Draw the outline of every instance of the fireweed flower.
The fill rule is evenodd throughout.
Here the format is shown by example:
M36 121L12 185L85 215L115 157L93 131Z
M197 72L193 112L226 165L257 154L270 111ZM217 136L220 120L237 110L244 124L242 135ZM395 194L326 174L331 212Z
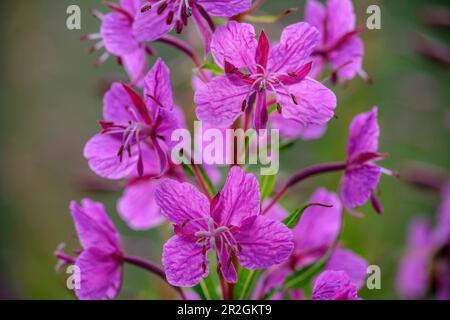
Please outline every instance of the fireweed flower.
M124 260L124 255L120 243L120 236L107 214L103 205L92 201L88 199L81 201L81 207L73 201L70 206L71 212L82 249L81 253L76 259L75 265L80 269L80 287L74 291L78 298L84 300L89 300L112 299L116 297L121 289L122 279L122 268Z
M312 74L316 76L320 75L325 62L329 62L332 69L336 71L337 80L347 81L352 79L358 74L367 80L367 75L362 69L362 63L364 52L364 45L362 41L358 36L361 31L355 27L356 23L356 18L351 0L328 0L326 7L316 0L308 0L306 4L305 13L305 20L319 30L321 34L320 43L313 53L314 58L313 70Z
M285 119L292 119L303 125L315 124L320 125L324 124L333 117L336 104L336 98L333 92L320 83L308 77L312 65L309 61L311 54L319 39L319 33L315 28L306 23L300 23L291 25L284 29L279 44L271 47L266 34L262 32L257 42L253 25L231 21L226 25L218 27L211 42L211 51L216 63L225 70L226 75L216 77L203 88L197 91L194 99L197 106L197 115L200 120L208 122L215 126L222 127L229 127L256 100L256 108L253 112L255 129L265 128L268 118L268 108L266 98L271 95L275 96L279 111Z
M212 30L214 26L210 16L229 18L245 11L251 6L251 0L218 0L214 1L208 0L147 0L141 7L140 11L133 29L133 33L139 41L153 41L158 39L169 32L175 27L176 33L181 33L185 26L187 26L189 19L192 16L206 44L206 51L209 52L209 44L211 40Z
M104 15L96 11L93 12L101 21L100 33L91 34L84 36L83 39L94 40L99 40L96 44L91 47L91 51L97 51L104 47L106 50L98 59L95 64L99 65L103 63L112 55L117 57L119 62L123 65L133 84L140 85L147 69L147 54L153 54L153 50L142 42L137 40L133 35L132 31L135 20L140 8L141 0L120 0L119 4L106 3L113 12Z
M268 219L260 214L260 193L257 179L251 174L246 174L240 167L233 167L230 171L222 191L210 202L206 196L201 193L190 184L177 182L169 179L163 181L156 192L156 199L165 217L175 224L175 235L164 246L162 259L168 282L173 285L189 287L197 285L209 272L209 263L207 257L207 252L213 249L216 253L218 264L218 271L227 282L236 282L237 275L233 260L236 258L243 267L250 269L261 269L285 261L291 253L294 246L292 231L280 222Z
M323 271L317 278L314 283L312 296L312 300L359 300L356 286L344 271Z
M341 182L340 194L344 205L347 209L352 209L361 206L370 199L375 209L379 213L383 212L381 206L374 194L374 192L379 182L382 173L389 175L394 175L394 173L377 165L375 161L384 159L388 155L378 153L378 149L379 127L377 119L378 110L376 106L370 111L359 115L354 118L350 126L347 147L347 156L345 173Z
M170 81L170 71L161 59L158 59L151 71L145 76L144 87L144 100L129 86L115 83L106 94L104 100L104 119L101 123L102 133L95 136L87 143L83 154L89 162L90 168L99 176L111 179L133 178L139 176L160 176L168 170L170 163L168 153L173 145L170 138L173 130L180 128L180 111L174 106Z

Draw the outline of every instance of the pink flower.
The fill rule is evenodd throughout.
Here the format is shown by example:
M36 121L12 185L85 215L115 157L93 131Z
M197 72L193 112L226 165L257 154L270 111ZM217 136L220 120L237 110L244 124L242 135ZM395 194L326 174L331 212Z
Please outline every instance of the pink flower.
M340 193L343 203L346 208L351 209L362 205L370 199L375 208L378 213L382 212L381 206L373 193L378 184L382 173L390 175L395 175L390 171L382 168L375 163L375 161L384 159L387 155L378 153L378 149L379 127L377 119L378 107L374 107L370 112L360 114L354 118L350 126L350 130L347 147L347 164L344 176L341 183Z
M140 97L132 88L126 85L115 83L104 97L104 119L101 123L102 133L95 136L86 144L84 155L93 171L100 176L111 179L133 178L139 176L159 176L167 171L170 164L168 153L173 145L170 138L172 131L182 126L181 113L174 105L170 83L170 71L161 59L158 59L154 66L145 78L144 88L145 100Z
M162 259L168 282L175 286L196 286L209 272L209 265L206 254L210 250L214 250L217 256L218 264L218 270L227 282L236 282L237 274L233 261L236 257L240 265L249 269L261 269L285 261L291 253L294 245L292 232L280 222L272 220L260 215L260 193L257 179L251 174L246 174L240 167L233 167L230 171L226 182L221 192L210 202L206 196L201 193L190 184L177 182L169 179L163 181L156 192L156 200L162 210L164 216L175 225L175 235L164 246Z
M333 252L327 262L325 269L335 271L344 271L351 281L357 288L361 288L364 285L367 274L368 265L367 261L352 251L348 249L337 247Z
M80 269L80 286L75 292L79 299L86 300L112 299L116 297L121 289L122 279L123 252L120 243L120 237L115 227L109 218L102 204L86 199L81 202L81 206L79 206L73 201L70 206L71 212L75 225L78 237L83 250L76 260L75 265Z
M190 17L192 16L205 41L207 53L209 50L209 43L211 39L211 26L208 25L212 23L210 16L215 16L227 18L234 16L247 10L251 5L251 0L149 0L139 9L142 13L138 15L133 31L134 35L141 41L153 41L160 38L175 28L177 33L181 33L183 29L188 23Z
M142 80L147 70L147 54L152 54L153 52L151 48L145 45L145 43L137 40L132 33L134 23L141 4L141 0L121 0L118 5L110 3L106 4L113 12L103 15L97 12L96 14L101 20L101 26L100 33L87 35L84 39L95 40L101 40L91 48L96 51L105 46L106 52L97 60L96 64L101 64L111 55L118 57L119 62L123 63L125 69L130 77L132 84L137 85L142 85Z
M343 271L332 271L328 270L323 272L319 275L315 281L313 289L312 300L359 300L357 292L357 288L355 284L351 280L347 274Z
M304 126L312 124L323 125L333 117L336 104L336 98L333 92L320 83L308 77L311 67L310 56L319 39L319 34L317 30L306 23L300 23L291 25L284 29L279 44L271 47L264 31L257 42L253 25L231 21L226 25L218 27L211 42L211 51L216 63L225 70L226 75L216 77L204 87L196 91L195 98L198 119L219 127L230 127L246 108L251 108L256 99L256 107L253 111L254 117L254 124L257 129L265 127L268 120L268 108L266 98L271 95L275 96L277 102L283 118L293 120Z
M357 73L366 76L362 69L362 61L364 53L364 46L362 40L357 36L361 31L355 28L356 22L355 14L351 0L328 0L326 7L316 0L308 0L306 4L305 13L305 20L319 30L321 34L320 43L313 54L315 58L314 65L313 76L319 76L325 62L329 61L333 70L337 70L337 78L344 81L353 79Z

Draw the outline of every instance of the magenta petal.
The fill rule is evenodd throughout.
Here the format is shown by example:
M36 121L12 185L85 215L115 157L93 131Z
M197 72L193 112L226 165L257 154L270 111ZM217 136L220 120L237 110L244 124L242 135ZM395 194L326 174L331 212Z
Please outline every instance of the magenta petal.
M135 120L133 116L126 108L134 105L131 99L126 91L123 86L119 83L113 83L109 91L105 95L103 99L103 117L106 122L112 122L120 124L125 124L131 120Z
M136 145L132 145L132 156L124 155L121 162L118 153L118 152L122 144L122 140L107 134L97 134L86 144L84 151L84 157L88 160L90 168L98 175L102 177L115 180L130 177L137 176L137 170L138 154Z
M226 18L231 17L244 12L250 8L252 0L197 0L197 3L203 7L211 16L223 17Z
M121 56L123 63L123 65L131 81L131 83L139 87L143 87L143 81L148 64L147 59L147 54L145 48L139 48L139 49L129 54Z
M321 35L324 33L324 30L326 15L327 14L325 6L318 1L314 0L307 0L305 8L305 21L311 25L317 28Z
M280 264L289 258L294 248L294 240L292 231L282 223L277 221L271 220L263 216L252 217L244 221L235 236L236 241L240 244L242 250L237 253L240 265L249 269L260 269L267 268L273 265Z
M357 37L353 37L331 53L330 56L331 65L334 70L338 70L337 74L339 80L344 80L342 81L350 80L355 77L362 68L362 63L364 52L364 45L361 39Z
M131 22L124 16L116 12L105 15L102 21L101 32L105 47L107 51L114 55L119 56L129 54L139 49L139 44L134 38L132 33Z
M120 237L115 227L109 218L104 207L101 203L94 202L88 199L84 199L79 207L76 202L71 202L70 207L71 213L80 243L84 249L95 247L106 252L114 252L120 250Z
M215 221L224 226L232 225L236 226L240 226L242 221L250 217L258 215L260 212L260 194L258 181L253 174L246 174L244 170L237 166L235 166L230 169L226 182L220 194L219 200L213 210L213 214L212 215Z
M337 195L328 191L323 188L319 188L309 200L308 203L317 203L334 206L330 208L317 206L307 208L303 214L298 224L294 230L294 234L296 242L295 252L298 259L298 265L303 266L314 262L318 260L333 246L336 241L340 231L342 223L342 206Z
M354 12L353 5L351 0L328 0L327 5L327 9L328 13L327 18L327 41L330 45L334 43L345 34L355 29L356 21L356 17Z
M201 279L207 276L209 272L209 268L208 261L202 253L202 245L192 241L175 236L168 240L163 249L162 260L165 269L167 280L172 286L187 287L191 287L200 283ZM206 267L204 272L203 267Z
M234 21L231 21L226 24L217 28L213 36L211 44L211 51L217 65L223 68L225 59L239 69L250 65L254 66L255 62L255 56L257 45L254 29L252 25L244 23L238 23Z
M315 281L313 290L312 299L315 300L358 300L357 289L355 285L351 281L347 274L343 271L324 271L319 275Z
M336 96L332 91L319 82L310 78L306 78L298 84L287 86L289 93L295 96L297 104L294 102L292 97L282 88L278 89L278 101L282 107L282 114L284 118L294 120L303 126L312 125L322 125L327 123L334 115L334 110L336 107Z
M105 252L97 248L90 248L83 251L79 257L77 258L76 265L80 270L80 288L75 291L78 298L82 300L97 300L114 299L118 294L121 288L122 280L122 266L118 258L109 252Z
M367 271L368 263L361 257L356 254L351 250L340 248L336 248L328 260L326 267L326 270L343 271L348 275L354 285L355 284L359 289L364 285L367 275Z
M171 85L170 80L170 70L160 57L158 58L154 65L145 77L144 82L144 96L146 104L149 109L153 111L161 107L169 110L173 108L174 104L173 99L173 94Z
M207 84L205 88L196 91L194 99L195 103L197 106L196 112L199 120L204 121L215 127L224 128L231 126L242 112L242 104L250 91L250 86L246 85L241 86L237 86L225 76L220 76L215 78Z
M218 254L219 261L221 265L220 269L223 277L226 282L231 283L236 283L237 279L237 272L234 265L229 252L228 252L223 245L221 248L221 246L223 242L222 240L221 243L216 244L220 247L220 251L219 249Z
M325 134L327 129L327 125L312 125L304 126L294 120L286 119L280 114L275 112L270 115L270 123L272 128L280 130L280 136L286 139L295 139L299 138L305 141L313 140L321 138Z
M176 224L183 225L187 220L200 219L202 220L190 222L194 225L206 226L206 220L209 216L209 201L206 196L198 191L195 187L188 183L181 183L171 179L166 179L161 182L155 193L155 197L157 204L161 207L163 215L172 222Z
M254 290L254 295L253 293L252 299L257 300L261 300L263 296L269 292L269 291L282 285L286 279L288 275L292 273L292 267L291 269L288 262L278 265L274 266L268 269L258 281Z
M172 30L174 23L168 25L166 22L167 18L167 14L158 15L157 11L154 7L153 9L142 13L138 12L133 25L133 34L136 39L141 42L148 41L154 41L160 38L164 35ZM178 6L174 7L173 3L171 1L165 11L167 12L172 11L176 12ZM145 3L142 7L146 6Z
M141 0L120 0L120 4L121 8L125 9L133 17L137 15L140 9L141 5Z
M320 35L317 29L307 23L301 22L302 23L293 24L285 28L281 36L280 43L271 49L268 66L268 70L271 72L295 72L304 65L312 60L310 56L319 41Z
M353 160L356 157L362 153L377 152L378 148L379 128L377 117L378 111L377 107L373 107L371 111L364 113L360 114L354 118L350 126L349 132L349 136L347 146L347 156L349 160Z
M270 208L270 210L266 212L265 216L271 220L282 221L289 216L289 212L285 210L282 206L277 203ZM271 200L272 199L268 198L264 200L262 207L265 208L271 203Z
M366 203L369 199L373 190L375 189L381 177L381 168L372 164L365 164L346 171L341 183L340 194L345 207L351 209L358 207Z
M164 220L159 207L156 203L154 196L155 191L159 184L158 180L146 179L145 180L134 182L127 186L122 197L118 201L117 209L122 219L134 230L146 230L160 225Z

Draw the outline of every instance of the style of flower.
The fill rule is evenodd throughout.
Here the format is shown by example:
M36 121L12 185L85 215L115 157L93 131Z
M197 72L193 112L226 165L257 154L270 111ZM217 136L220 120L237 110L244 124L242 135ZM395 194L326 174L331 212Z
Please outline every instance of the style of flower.
M166 276L169 283L175 286L191 287L197 285L209 272L209 264L206 253L211 250L216 252L218 273L228 282L232 283L237 281L237 275L234 263L238 261L241 266L250 269L261 269L285 261L290 255L294 246L292 231L280 222L268 219L260 214L260 193L257 179L251 174L247 174L240 168L236 166L231 168L222 191L210 202L207 197L190 184L177 182L169 179L163 181L155 194L157 203L161 207L163 215L170 221L175 224L175 235L164 245L162 261L166 271Z
M243 12L250 8L251 4L251 0L217 0L213 1L209 0L147 0L140 8L141 14L138 15L133 30L135 37L141 41L153 41L160 38L175 28L177 33L181 33L188 22L190 17L192 16L206 44L206 51L209 52L209 44L211 40L212 31L214 28L214 23L210 17L213 16L228 18Z
M99 176L110 179L132 178L146 176L159 177L167 171L171 163L168 154L173 144L170 139L172 131L182 126L182 112L174 105L170 83L170 71L161 59L158 59L154 66L147 75L144 82L144 91L145 99L141 98L132 88L124 84L114 83L104 98L104 121L100 122L102 132L93 137L87 144L84 151L84 156L89 162L90 168Z
M359 300L358 294L358 290L356 286L344 271L329 271L329 270L321 273L317 278L314 283L312 296L312 300Z
M104 206L100 203L86 199L81 202L81 207L75 202L71 202L70 209L75 225L79 241L82 247L81 254L75 259L75 265L79 268L80 274L80 282L75 291L78 298L82 300L90 300L113 299L118 295L121 288L124 258L123 251L120 244L120 235L106 213Z
M255 129L265 128L268 120L268 111L267 98L273 94L278 105L278 110L285 119L292 119L304 126L314 124L320 125L324 124L334 116L334 110L336 106L336 98L333 92L322 84L313 79L308 77L311 67L310 56L319 39L319 31L305 22L291 25L284 29L279 44L271 47L266 34L262 32L257 42L253 25L231 21L227 25L218 27L211 42L211 51L217 65L225 70L226 75L216 77L203 88L196 91L194 100L197 106L197 115L199 119L218 127L229 127L248 108L252 108L253 103L256 99L256 107L253 111Z
M364 52L364 45L362 41L358 36L361 30L355 27L356 23L356 18L351 0L328 0L326 6L315 0L308 0L306 4L305 13L305 21L316 27L321 33L320 43L315 49L313 54L314 60L313 69L312 73L314 77L319 76L325 63L329 62L334 71L335 80L347 81L352 79L358 74L367 80L367 75L362 69L362 63Z
M119 4L108 3L106 4L113 12L104 15L97 11L93 12L101 21L100 33L91 34L84 36L83 39L92 40L99 40L96 44L91 47L91 51L97 51L104 47L106 50L98 59L95 64L99 65L103 63L112 55L117 57L119 62L123 65L129 76L133 85L142 85L142 81L147 69L148 64L147 59L147 54L153 54L153 49L148 46L143 42L136 39L132 32L136 17L140 8L141 0L120 0Z
M345 173L341 182L340 193L344 206L348 209L352 209L362 205L370 199L375 209L378 213L382 213L382 208L374 193L382 174L395 175L392 171L388 170L377 165L375 161L385 159L388 155L378 153L379 127L377 117L378 111L377 107L373 107L371 111L360 114L354 118L350 126L347 147L347 156Z

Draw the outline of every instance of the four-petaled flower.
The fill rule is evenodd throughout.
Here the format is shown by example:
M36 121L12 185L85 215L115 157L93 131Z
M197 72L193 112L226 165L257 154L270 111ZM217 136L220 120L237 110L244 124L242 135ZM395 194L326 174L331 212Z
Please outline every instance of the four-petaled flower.
M254 122L256 129L265 128L268 120L267 98L273 94L278 105L278 110L284 118L294 120L304 126L314 124L320 125L324 124L334 116L334 110L336 106L336 98L333 92L322 84L313 79L308 77L311 67L310 56L319 39L319 31L305 22L291 25L284 29L279 44L271 47L266 34L262 32L257 42L253 25L231 21L226 25L218 27L211 42L211 51L216 63L225 70L226 75L217 77L207 84L205 88L196 91L195 98L198 119L219 127L229 127L247 108L251 108L255 99Z
M207 257L207 252L213 250L217 253L218 271L227 282L236 283L237 275L234 263L238 261L241 266L250 269L262 269L285 261L290 255L294 246L292 231L280 222L272 220L260 215L260 194L258 182L252 174L247 174L240 168L235 166L230 171L224 187L220 193L210 202L208 198L191 185L186 183L181 183L168 179L162 182L155 195L163 214L167 219L175 224L175 235L164 246L162 259L168 282L173 285L189 287L197 285L209 272L209 263Z
M319 75L323 68L325 62L329 61L332 69L336 71L333 75L335 76L334 80L350 80L358 74L367 80L367 75L362 69L362 61L364 53L364 46L362 41L358 36L362 30L355 28L356 20L353 7L351 0L328 0L326 7L316 0L308 0L306 4L305 13L305 21L316 27L320 31L321 35L320 45L313 51L314 63L312 73L314 77Z
M358 294L358 290L355 284L351 280L347 274L343 271L332 271L328 270L321 273L317 278L314 283L313 291L312 296L312 300L359 300Z
M173 145L171 138L172 131L182 127L182 115L180 110L174 105L170 83L170 71L160 58L146 76L144 82L144 89L145 99L141 98L132 88L126 85L115 83L104 97L104 121L101 122L102 132L93 137L87 144L84 151L85 158L88 159L91 169L100 176L111 179L133 178L139 176L159 176L166 172L171 164L168 153Z
M123 65L129 76L132 84L141 86L143 78L147 70L148 63L147 60L147 54L153 54L153 49L142 42L137 40L132 33L136 17L139 11L141 0L120 0L119 4L108 3L106 4L113 12L104 15L96 11L94 13L101 21L101 27L99 33L90 34L83 37L84 39L93 40L101 40L91 47L91 51L97 51L104 47L106 50L96 61L97 65L101 64L107 60L110 55L116 56L119 62Z
M394 173L375 164L375 161L385 159L388 155L378 153L378 149L379 127L377 119L378 110L376 106L369 112L360 114L354 118L350 126L347 148L347 157L345 173L341 183L340 192L343 203L346 208L351 209L362 205L370 199L375 209L378 213L382 213L382 207L373 193L376 188L383 173L390 175L394 175Z

